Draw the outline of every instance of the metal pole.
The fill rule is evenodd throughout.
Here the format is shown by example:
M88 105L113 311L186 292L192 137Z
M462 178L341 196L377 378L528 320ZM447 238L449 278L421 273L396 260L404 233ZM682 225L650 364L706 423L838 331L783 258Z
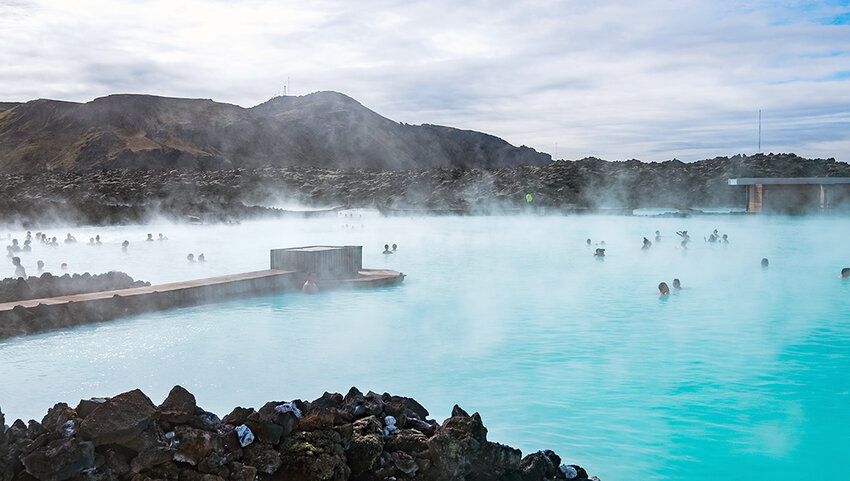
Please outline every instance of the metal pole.
M758 134L758 153L761 153L761 109L759 109L759 113Z

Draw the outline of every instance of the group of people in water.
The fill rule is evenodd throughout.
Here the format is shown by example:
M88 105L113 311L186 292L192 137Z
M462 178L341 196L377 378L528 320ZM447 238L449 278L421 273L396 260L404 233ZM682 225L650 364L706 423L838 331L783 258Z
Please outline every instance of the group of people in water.
M28 230L22 244L17 238L12 238L12 234L7 234L7 238L10 244L6 246L7 253L6 257L9 258L15 268L15 277L21 277L26 278L26 270L22 262L20 255L24 253L29 253L33 251L34 241L48 247L58 247L60 243L57 237L48 235L42 232L33 233ZM72 234L68 232L62 242L64 244L74 244L78 243L77 238ZM103 243L99 234L89 239L88 245L97 246L104 244ZM161 233L158 234L158 239L154 239L152 233L148 233L146 241L153 241L155 240L162 241L169 239ZM44 260L37 260L36 265L38 272L43 272L45 265ZM129 240L124 240L121 244L122 251L127 252L130 244ZM60 264L60 270L68 270L68 264L64 262ZM198 261L203 262L203 254L200 254Z
M670 294L670 289L666 282L661 282L658 286L659 291L659 295L665 296ZM682 288L680 280L678 278L674 278L672 284L674 290L681 290Z
M187 259L189 263L193 263L196 262L195 256L192 252L187 255ZM204 263L206 260L205 255L202 253L197 256L197 262L200 263Z
M22 245L17 238L12 238L10 233L6 235L10 243L6 248L7 255L15 269L14 277L19 278L27 278L26 270L19 254L29 253L33 251L33 241L49 247L58 247L59 243L57 237L53 237L41 232L32 233L31 231L27 231ZM65 244L77 243L76 238L69 232L63 242ZM37 260L37 268L38 272L44 272L45 263L41 260ZM60 270L68 270L68 263L61 263Z
M716 228L707 237L703 237L705 242L711 244L729 244L729 238L727 234L720 234ZM600 246L605 246L605 241L598 241L592 256L598 260L604 260L605 256L605 248ZM687 245L691 242L691 238L687 230L676 231L676 233L681 239L680 244L681 248L687 249ZM665 282L658 283L658 295L663 296L671 295L671 287ZM643 237L641 251L647 251L653 246L653 242L647 237ZM850 279L850 267L846 267L841 270L839 278L846 279ZM682 289L681 282L678 278L672 280L672 291L676 291ZM656 229L654 239L657 244L662 240L661 232ZM761 267L765 269L769 267L769 261L766 257L761 260ZM586 241L587 247L592 247L593 243L591 239L587 237Z
M395 244L392 244L392 248L391 250L389 244L385 244L384 247L384 251L381 253L386 254L393 254L396 252L397 248L397 244L393 243Z

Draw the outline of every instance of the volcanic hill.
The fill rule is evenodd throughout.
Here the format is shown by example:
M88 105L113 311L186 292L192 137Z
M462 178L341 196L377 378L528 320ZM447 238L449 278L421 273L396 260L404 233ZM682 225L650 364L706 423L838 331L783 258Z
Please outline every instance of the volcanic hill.
M0 173L32 173L46 171L79 171L126 168L211 170L268 167L306 167L338 169L398 170L440 168L496 168L523 165L544 165L551 161L551 156L527 147L515 147L497 137L483 133L427 124L417 126L398 123L381 116L349 97L335 92L320 92L307 95L277 97L250 109L204 99L188 99L126 94L106 96L86 103L76 103L43 99L20 103L0 102Z

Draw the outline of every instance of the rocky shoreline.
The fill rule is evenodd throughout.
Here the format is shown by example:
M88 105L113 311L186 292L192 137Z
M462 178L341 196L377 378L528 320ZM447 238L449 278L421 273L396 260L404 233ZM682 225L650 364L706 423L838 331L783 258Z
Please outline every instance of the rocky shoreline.
M109 302L87 304L77 303L40 304L29 309L18 305L13 308L0 311L0 340L7 338L105 321L151 308L151 306L138 305L112 297ZM130 276L122 272L113 271L105 274L93 275L88 273L58 276L45 273L39 277L19 278L15 279L9 278L0 281L0 303L11 302L131 288L149 286L149 282L133 280Z
M18 420L6 427L0 412L0 480L82 481L119 480L241 481L266 480L311 481L365 481L417 479L427 481L539 481L559 479L593 480L581 466L562 464L560 457L550 450L522 456L519 450L487 440L487 432L478 413L470 415L456 405L442 425L428 418L429 412L412 398L370 392L365 395L353 387L346 395L327 393L313 401L269 402L258 409L237 407L223 419L198 407L194 395L176 385L159 407L138 389L109 398L83 400L73 409L64 403L55 404L40 422Z
M129 169L48 172L0 175L3 192L0 196L0 223L30 226L53 224L102 224L143 223L160 215L173 220L200 220L204 222L221 222L267 216L282 217L295 214L275 207L292 203L319 209L337 206L379 208L386 212L468 214L524 212L528 209L526 194L533 194L533 208L558 213L599 212L629 213L632 208L657 206L687 208L745 206L747 190L726 184L729 178L752 177L850 176L850 164L829 159L805 159L792 154L759 154L752 156L721 157L686 164L677 160L647 163L637 161L613 162L590 158L574 161L555 161L544 165L489 169L438 168L423 170L336 170L296 167L217 170Z
M93 275L89 273L55 276L47 272L38 277L30 276L26 279L20 278L7 278L0 281L0 303L15 301L63 296L87 293L150 286L149 282L135 280L125 272L111 271L107 273Z

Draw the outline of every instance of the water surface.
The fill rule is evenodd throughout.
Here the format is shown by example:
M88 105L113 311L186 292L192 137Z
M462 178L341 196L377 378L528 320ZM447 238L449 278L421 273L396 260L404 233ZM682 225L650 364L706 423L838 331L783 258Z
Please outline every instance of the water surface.
M316 296L281 295L147 314L105 323L0 342L0 406L8 418L41 418L54 402L114 394L138 387L159 404L176 383L194 392L200 406L224 416L236 405L257 407L269 400L312 399L327 391L344 392L350 387L415 397L441 422L455 404L481 413L492 440L512 445L526 453L549 448L607 481L634 479L772 479L803 474L814 478L847 479L850 469L842 459L850 443L850 283L836 278L841 267L850 265L846 242L850 229L845 219L731 216L707 216L688 219L614 216L387 218L356 212L356 217L253 222L235 226L149 226L73 230L80 241L100 232L104 245L38 246L23 262L32 275L39 257L54 271L64 261L76 272L121 269L138 278L158 283L267 268L269 248L319 244L363 244L365 267L397 269L409 275L403 285L373 290L324 292ZM665 299L656 295L658 282L681 278L684 288ZM707 244L701 239L716 228L730 236L729 245ZM642 236L653 238L657 228L664 237L645 253L640 250ZM675 230L687 229L694 240L687 250L681 249ZM592 250L604 239L607 256L603 262L593 258ZM167 234L167 242L144 242L146 232ZM209 262L189 264L184 256L204 252ZM397 254L381 255L385 243L399 243ZM124 238L132 241L127 253L119 248ZM762 256L770 259L769 269L759 267Z

